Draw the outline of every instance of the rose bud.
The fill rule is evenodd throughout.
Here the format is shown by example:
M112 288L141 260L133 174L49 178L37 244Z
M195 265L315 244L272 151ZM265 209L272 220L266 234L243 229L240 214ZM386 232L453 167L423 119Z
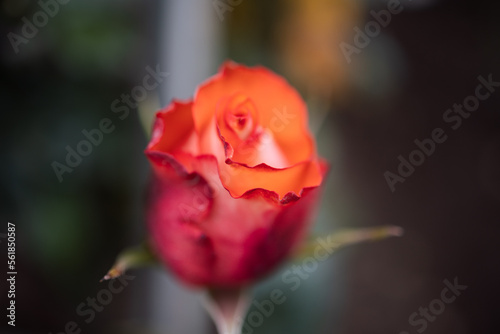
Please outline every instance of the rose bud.
M218 73L201 85L191 101L175 101L156 114L151 140L145 152L154 170L147 203L147 222L153 247L157 255L178 278L189 285L211 287L242 287L266 275L286 259L301 243L311 222L320 186L327 168L326 164L317 157L315 143L308 129L307 108L298 93L281 77L262 67L250 68L227 61Z

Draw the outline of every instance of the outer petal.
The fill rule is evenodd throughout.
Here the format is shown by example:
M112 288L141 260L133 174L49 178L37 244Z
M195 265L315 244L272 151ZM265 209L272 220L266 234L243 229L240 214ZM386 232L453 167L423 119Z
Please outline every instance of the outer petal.
M165 180L160 177L155 177L152 181L149 195L147 220L153 245L158 255L181 279L190 284L201 285L211 279L211 271L207 269L212 267L215 260L214 245L213 241L201 226L204 218L211 212L211 202L205 197L196 198L194 194L204 189L204 180L194 176L190 179L178 180L171 179Z
M311 220L310 215L316 201L318 188L304 190L301 200L290 200L285 205L275 200L274 196L266 190L256 190L238 199L232 198L219 181L217 163L213 156L199 156L193 163L193 174L175 166L176 162L167 154L151 153L150 158L155 166L155 177L150 194L148 213L148 225L151 231L152 240L159 255L177 275L189 284L203 286L241 286L259 278L274 269L290 252L302 238Z
M189 160L188 156L196 156L199 152L197 136L194 127L194 121L192 115L192 107L193 103L191 101L183 102L174 100L171 104L157 113L153 128L152 137L145 151L150 152L157 151L171 154L188 168Z

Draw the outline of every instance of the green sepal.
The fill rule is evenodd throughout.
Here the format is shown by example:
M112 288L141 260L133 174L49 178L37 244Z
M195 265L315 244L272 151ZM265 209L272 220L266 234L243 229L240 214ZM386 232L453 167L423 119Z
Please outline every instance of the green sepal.
M111 268L107 273L100 281L106 280L113 279L118 277L125 273L125 271L130 269L158 264L158 260L147 242L143 242L143 243L137 246L128 248L122 251L118 256L115 262Z
M345 229L323 236L319 236L314 239L309 241L297 252L293 258L294 260L298 260L314 255L314 252L320 244L321 241L328 242L333 250L335 252L344 247L367 241L376 241L392 237L398 237L403 235L403 230L401 227L388 225L389 226L383 226L367 228L361 228Z

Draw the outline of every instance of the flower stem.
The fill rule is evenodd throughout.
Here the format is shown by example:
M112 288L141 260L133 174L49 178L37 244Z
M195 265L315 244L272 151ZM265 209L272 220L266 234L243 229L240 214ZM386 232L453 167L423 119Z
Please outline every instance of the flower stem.
M203 304L215 323L219 334L241 334L242 330L243 320L250 303L250 294L247 289L211 289L204 297Z

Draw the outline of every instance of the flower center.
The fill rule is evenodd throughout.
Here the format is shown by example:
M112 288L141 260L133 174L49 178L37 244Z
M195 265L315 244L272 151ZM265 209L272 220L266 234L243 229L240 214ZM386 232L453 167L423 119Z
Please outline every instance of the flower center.
M224 111L224 119L225 125L237 135L240 140L244 141L253 133L256 126L256 114L257 116L256 108L252 101L246 96L241 94L237 94L229 99Z

